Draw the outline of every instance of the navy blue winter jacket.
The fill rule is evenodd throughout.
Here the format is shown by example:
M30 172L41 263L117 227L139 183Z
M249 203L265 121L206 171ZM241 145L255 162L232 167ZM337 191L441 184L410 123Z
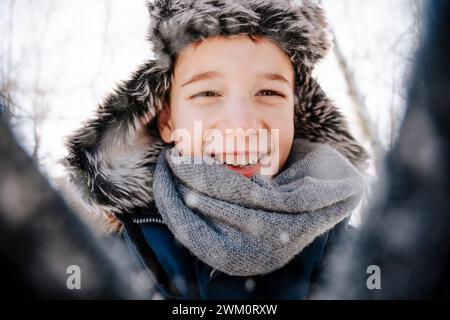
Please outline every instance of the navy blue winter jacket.
M130 252L137 260L141 268L146 268L151 274L162 296L166 299L224 299L228 300L243 299L284 299L288 300L299 299L307 299L318 284L321 278L324 262L332 247L338 243L342 235L348 233L348 221L346 220L337 225L332 229L318 237L289 263L280 269L268 274L249 277L231 276L213 269L194 256L191 252L175 239L173 235L166 225L154 222L136 224L132 222L126 222L123 238Z

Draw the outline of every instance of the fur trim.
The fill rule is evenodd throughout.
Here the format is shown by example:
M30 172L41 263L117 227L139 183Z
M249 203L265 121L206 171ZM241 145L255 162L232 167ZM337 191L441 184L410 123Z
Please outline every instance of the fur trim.
M326 29L327 25L322 10L308 1L304 1L303 6L297 6L286 0L221 0L181 0L175 1L158 0L148 5L151 18L148 38L153 44L153 50L160 57L167 67L172 64L172 59L187 45L197 40L205 39L210 36L219 35L245 34L266 36L281 45L296 66L312 68L315 63L325 55L330 46L330 42Z
M118 217L131 214L138 208L145 208L153 204L152 179L156 159L164 144L159 136L154 119L166 104L173 71L173 62L177 54L189 43L215 35L247 34L257 36L265 36L277 42L292 60L296 73L296 104L295 108L296 126L296 136L312 141L330 144L351 161L357 168L364 169L368 157L366 152L351 135L341 114L329 100L311 74L314 64L325 55L330 45L326 30L327 25L321 8L306 0L300 5L294 5L288 0L158 0L148 4L151 20L148 38L153 45L155 58L142 65L129 80L120 84L113 94L109 95L99 107L94 118L73 134L67 141L69 156L64 160L72 182L85 203L95 211L109 215L114 214Z

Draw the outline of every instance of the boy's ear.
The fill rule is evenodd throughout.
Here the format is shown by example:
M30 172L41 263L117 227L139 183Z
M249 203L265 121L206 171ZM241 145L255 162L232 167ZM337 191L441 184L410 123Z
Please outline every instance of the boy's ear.
M170 114L170 111L168 107L165 107L157 116L157 125L160 135L162 139L165 143L171 143L172 141L173 126Z

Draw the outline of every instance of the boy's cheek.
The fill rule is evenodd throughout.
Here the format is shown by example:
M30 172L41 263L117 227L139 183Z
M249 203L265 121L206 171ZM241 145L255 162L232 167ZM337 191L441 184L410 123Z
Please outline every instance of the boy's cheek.
M277 149L278 155L278 173L283 167L288 158L294 141L295 131L293 123L291 124L293 125L285 125L284 128L283 128L279 130L278 145L278 151Z
M271 144L271 151L269 159L263 159L262 162L261 175L273 176L279 173L282 169L288 157L293 144L294 133L287 130L277 130L273 129L271 135L272 139Z
M176 148L179 153L184 156L201 156L203 153L202 139L197 139L193 136L186 136L186 135L182 138L180 138L175 141L174 140L175 146Z

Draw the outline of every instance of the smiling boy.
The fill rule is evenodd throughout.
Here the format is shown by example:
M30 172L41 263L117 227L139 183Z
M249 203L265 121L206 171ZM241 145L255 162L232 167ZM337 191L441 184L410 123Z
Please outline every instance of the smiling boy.
M351 135L343 118L327 98L311 74L314 65L326 52L329 47L322 10L306 0L299 6L285 0L228 1L224 0L168 1L149 3L151 21L149 39L152 43L155 56L135 72L132 79L122 84L99 108L96 117L68 139L67 167L86 207L104 216L109 224L117 228L130 251L153 276L158 290L165 298L192 299L301 299L309 296L324 256L335 235L343 230L352 211L358 204L364 189L363 171L367 154ZM178 161L200 159L207 161Z
M209 146L209 155L215 150L214 157L225 164L227 153L236 152L236 157L228 157L229 168L247 177L257 174L261 166L260 162L244 167L238 167L237 164L248 164L252 153L256 153L255 157L258 161L261 155L269 153L269 149L276 150L270 156L277 157L276 161L281 168L286 161L291 148L294 136L294 73L292 63L289 58L277 45L265 38L253 38L246 35L210 37L199 44L190 45L181 52L177 59L170 94L170 106L159 113L159 130L164 143L173 143L174 131L180 128L186 129L190 136L200 140L185 139L176 145L186 154L201 156L205 150L207 131L213 129L225 136L222 145ZM274 147L262 146L257 150L258 144L255 144L253 150L249 150L250 130L255 135L266 129L269 135L275 128L278 134ZM237 146L226 148L226 136L231 135L243 143L238 153ZM201 122L205 135L194 135L195 120ZM241 140L235 137L240 129L244 133ZM196 150L192 147L196 142L203 147Z

